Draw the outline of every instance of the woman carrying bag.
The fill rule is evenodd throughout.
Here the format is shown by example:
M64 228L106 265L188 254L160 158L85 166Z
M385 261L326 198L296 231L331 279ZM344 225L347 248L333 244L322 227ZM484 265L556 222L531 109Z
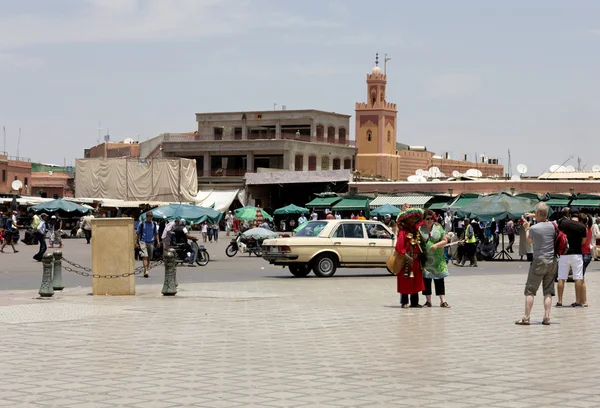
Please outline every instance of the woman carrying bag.
M440 307L445 308L451 308L445 299L445 283L444 278L449 275L446 261L444 255L444 247L448 243L444 229L441 225L435 222L435 213L430 210L425 212L424 220L419 229L419 234L421 238L421 246L424 252L426 260L422 266L423 272L425 290L421 293L426 297L426 303L422 306L428 308L432 307L431 299L432 297L432 281L434 282L436 295L440 297Z

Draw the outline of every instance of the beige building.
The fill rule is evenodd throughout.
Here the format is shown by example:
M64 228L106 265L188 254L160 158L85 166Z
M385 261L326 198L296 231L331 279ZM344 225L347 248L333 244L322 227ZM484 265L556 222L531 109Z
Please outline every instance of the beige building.
M356 146L358 150L356 168L363 176L372 176L394 181L405 181L419 169L427 170L432 167L437 167L449 177L455 170L463 173L472 168L482 171L483 176L503 176L504 168L496 160L490 159L480 163L476 162L453 160L436 156L423 147L416 149L397 149L397 109L396 104L388 102L386 98L387 77L378 65L378 56L375 65L371 73L367 75L367 102L356 102L356 117L355 130Z

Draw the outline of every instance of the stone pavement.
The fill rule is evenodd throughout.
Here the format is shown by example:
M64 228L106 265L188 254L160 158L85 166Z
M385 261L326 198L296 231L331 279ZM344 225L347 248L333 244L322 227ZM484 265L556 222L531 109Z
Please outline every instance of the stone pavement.
M553 308L551 327L539 324L543 315L541 297L537 298L532 317L535 323L528 327L514 326L514 321L522 315L524 274L502 274L450 277L447 281L448 300L453 309L424 309L399 309L394 277L342 277L327 279L300 279L276 278L250 282L203 283L183 284L176 298L161 297L159 285L138 286L137 297L91 297L88 289L68 289L49 300L36 300L36 291L0 291L0 407L131 408L194 407L594 407L600 406L600 352L596 346L600 335L600 323L597 272L588 273L590 309ZM567 285L565 303L573 302L573 285Z

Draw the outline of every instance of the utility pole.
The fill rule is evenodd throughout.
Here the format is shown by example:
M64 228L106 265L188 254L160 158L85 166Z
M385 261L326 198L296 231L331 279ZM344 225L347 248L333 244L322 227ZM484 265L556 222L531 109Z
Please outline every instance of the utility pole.
M391 60L390 56L389 58L387 54L387 52L384 56L384 75L386 75L387 67L387 61Z
M512 176L512 170L511 153L509 148L508 151L508 161L507 178L509 178L509 180Z

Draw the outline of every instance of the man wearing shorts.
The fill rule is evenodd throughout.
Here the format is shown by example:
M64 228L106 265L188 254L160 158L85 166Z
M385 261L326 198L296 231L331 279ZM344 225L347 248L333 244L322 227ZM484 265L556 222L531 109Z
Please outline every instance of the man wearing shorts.
M158 226L153 221L153 216L152 212L148 212L144 221L140 223L136 232L138 240L137 244L140 249L140 257L143 261L144 271L144 278L148 278L148 270L151 259L152 261L155 242L160 248L160 243L158 233Z
M573 307L583 307L583 262L582 247L585 243L587 231L585 225L579 222L576 216L573 220L569 216L571 211L567 208L563 208L562 212L564 217L560 220L558 225L560 230L567 236L569 248L566 254L559 257L558 266L558 300L557 307L561 307L562 305L565 282L568 279L569 269L571 269L575 283L575 290L576 298L575 302L570 305Z
M542 284L544 300L544 317L542 322L545 326L550 324L550 313L552 305L552 298L555 294L554 281L557 265L554 249L554 245L556 234L556 230L553 224L548 221L548 206L544 203L539 203L535 209L535 214L524 214L524 217L530 217L535 216L537 223L531 226L529 221L524 221L522 227L525 228L527 240L533 245L533 259L529 271L524 293L526 298L525 303L525 313L523 318L515 323L518 325L530 325L530 314L533 306L535 294Z

